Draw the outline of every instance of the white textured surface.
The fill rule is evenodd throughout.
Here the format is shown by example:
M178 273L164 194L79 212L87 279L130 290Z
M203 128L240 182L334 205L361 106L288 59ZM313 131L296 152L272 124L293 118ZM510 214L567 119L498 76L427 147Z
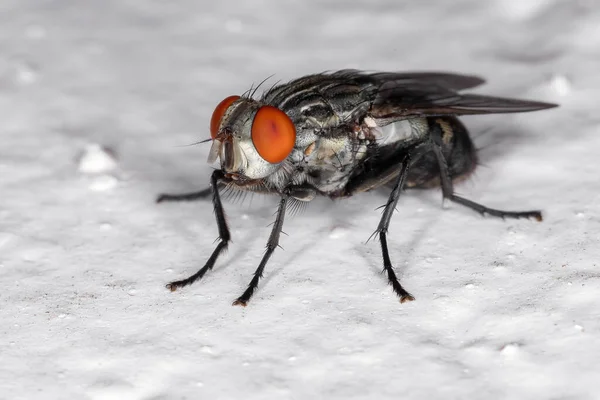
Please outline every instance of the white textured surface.
M87 174L100 174L113 172L117 167L117 161L114 156L108 149L96 144L90 144L85 147L80 156L78 162L78 171Z
M598 176L600 140L600 12L595 1L533 1L517 7L515 1L384 1L352 4L346 0L315 2L248 1L238 2L107 0L102 2L5 0L0 5L0 250L0 399L301 399L310 398L433 399L598 399L600 340L600 180ZM545 222L488 220L451 204L442 210L439 191L410 193L403 197L391 226L391 255L406 287L418 301L400 306L380 272L380 254L377 242L363 243L376 226L386 194L372 193L337 203L317 199L302 215L286 219L283 251L275 252L256 296L246 309L229 305L245 287L262 253L277 200L255 197L250 205L225 204L234 239L228 254L202 282L172 294L163 285L198 270L212 250L217 232L210 203L154 205L154 196L161 191L181 192L205 187L211 169L205 163L208 145L179 147L205 138L211 109L225 96L242 92L271 73L284 80L307 73L347 67L377 70L435 69L480 74L490 81L480 92L558 102L562 108L541 113L465 118L480 146L485 167L458 189L463 195L494 207L545 209ZM84 176L78 170L77 157L89 142L116 149L121 175Z

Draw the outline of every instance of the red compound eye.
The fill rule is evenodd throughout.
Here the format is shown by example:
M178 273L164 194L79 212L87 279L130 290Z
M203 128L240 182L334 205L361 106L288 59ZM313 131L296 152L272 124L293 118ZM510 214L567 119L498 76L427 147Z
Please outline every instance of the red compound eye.
M258 111L253 122L251 132L252 141L260 156L266 161L273 164L282 162L291 152L295 144L296 134L295 126L289 117L282 111L275 107L269 106L262 106Z
M222 119L224 115L227 110L234 102L240 98L240 96L233 95L226 98L219 103L215 109L212 115L210 123L210 130L212 138L215 139L218 133L219 127Z

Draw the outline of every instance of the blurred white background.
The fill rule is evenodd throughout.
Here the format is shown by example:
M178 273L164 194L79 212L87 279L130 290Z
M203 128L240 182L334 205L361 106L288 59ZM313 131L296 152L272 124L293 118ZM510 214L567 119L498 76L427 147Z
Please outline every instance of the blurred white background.
M590 399L597 398L600 311L598 155L600 132L600 4L596 1L338 1L246 1L232 2L108 0L102 2L57 0L2 0L0 8L0 274L4 288L0 293L0 398L21 399L398 399ZM364 243L376 227L387 193L373 192L335 203L319 198L300 214L286 220L280 249L272 256L259 290L247 308L230 306L246 286L261 257L277 199L256 196L251 203L224 203L234 238L227 255L203 281L172 294L163 285L197 271L212 251L217 233L211 203L154 205L156 193L190 191L206 187L211 169L205 162L209 145L183 146L208 138L208 121L215 105L226 96L242 92L272 74L283 81L309 73L342 68L374 70L441 70L481 75L490 81L477 92L561 103L561 108L537 113L464 118L481 150L482 168L457 190L466 197L496 208L545 210L545 222L494 220L451 204L443 210L440 191L406 192L392 221L389 240L396 271L418 301L400 305L382 275L378 242Z

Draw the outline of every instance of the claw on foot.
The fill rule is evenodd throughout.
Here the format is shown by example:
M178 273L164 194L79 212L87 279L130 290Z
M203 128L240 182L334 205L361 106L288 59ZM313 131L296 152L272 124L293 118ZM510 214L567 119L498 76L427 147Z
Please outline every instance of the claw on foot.
M415 299L412 295L408 294L404 295L400 298L400 303L406 303L404 302L414 301Z
M170 283L166 285L166 288L172 292L175 292L176 291L178 286L174 283Z
M238 298L231 304L234 306L241 306L246 307L247 305L247 301L240 298Z
M156 203L160 203L164 201L168 198L168 195L164 194L159 194L161 195L158 195L155 201Z

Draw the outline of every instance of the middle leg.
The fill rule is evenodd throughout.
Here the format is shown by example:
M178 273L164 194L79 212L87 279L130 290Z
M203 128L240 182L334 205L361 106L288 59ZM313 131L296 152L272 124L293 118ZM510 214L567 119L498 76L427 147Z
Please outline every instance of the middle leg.
M389 198L384 208L382 217L375 233L379 235L382 251L384 270L387 274L388 280L394 291L400 298L401 303L414 300L414 297L402 287L393 269L388 249L387 240L387 234L391 218L397 204L400 194L403 189L411 162L411 154L407 152L404 158L400 165L400 170Z

